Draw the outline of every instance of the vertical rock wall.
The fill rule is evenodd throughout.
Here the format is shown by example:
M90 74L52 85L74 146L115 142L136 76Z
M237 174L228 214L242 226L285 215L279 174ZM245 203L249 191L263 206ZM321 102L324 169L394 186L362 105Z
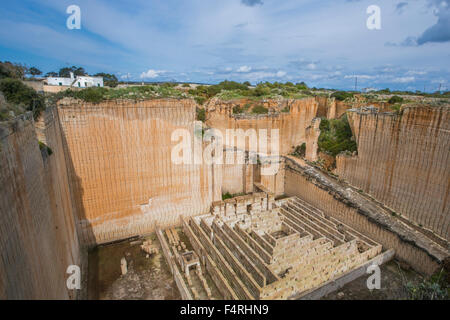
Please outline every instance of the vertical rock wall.
M66 270L68 265L80 265L78 241L71 218L70 197L65 186L59 189L60 185L66 183L64 160L56 127L48 130L48 141L55 148L52 155L43 157L39 148L31 113L28 113L10 124L2 124L0 128L0 299L61 299L74 298L75 291L68 291L66 284Z
M430 275L436 271L448 255L448 249L441 247L417 231L400 222L396 218L386 214L380 206L372 200L365 198L356 192L341 186L333 179L322 174L317 170L306 165L303 161L298 159L286 158L285 175L285 193L290 196L297 196L329 215L352 227L376 241L382 244L385 249L390 248L395 250L396 258L409 264L416 270L422 273Z
M76 204L81 236L84 243L90 244L103 243L153 231L158 224L162 228L180 223L180 215L189 216L207 212L212 201L221 199L221 167L217 165L197 164L174 164L171 159L172 148L180 142L171 140L172 134L176 129L185 129L190 132L192 146L197 138L194 133L195 110L196 104L191 100L165 100L131 101L112 101L94 105L71 101L61 101L59 108L60 121L62 125L71 183L73 187L74 199Z
M356 187L360 188L395 211L422 226L430 229L447 240L450 240L450 207L449 203L450 175L450 107L409 107L404 110L402 115L354 111L348 112L348 118L358 144L358 156L338 155L336 173Z
M293 151L294 148L306 141L305 134L306 127L310 125L312 119L316 116L318 108L318 102L313 98L306 98L299 100L290 100L285 103L290 111L264 115L242 114L236 115L232 114L232 105L226 104L216 101L214 105L208 106L209 110L207 116L207 125L221 131L225 138L226 129L242 129L245 131L249 129L254 129L258 132L259 129L266 129L268 138L268 151L271 152L271 129L279 129L279 150L280 154L287 154ZM250 150L247 144L246 150Z

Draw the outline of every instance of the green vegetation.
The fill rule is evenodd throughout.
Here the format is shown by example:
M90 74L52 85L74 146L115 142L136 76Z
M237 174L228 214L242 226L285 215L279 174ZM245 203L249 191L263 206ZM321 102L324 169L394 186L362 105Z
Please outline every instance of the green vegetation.
M388 101L388 103L392 104L396 104L400 103L400 105L403 101L403 98L402 98L398 96L395 95L391 97Z
M53 153L52 149L49 147L44 143L40 141L38 141L39 146L40 150L46 152L48 156L49 155L52 155Z
M234 106L233 109L233 114L239 114L243 113L243 108L242 108L238 105L239 106Z
M449 286L447 273L442 268L441 271L436 273L429 279L424 280L420 283L416 283L408 282L405 286L408 292L409 298L412 300L448 300L450 297L450 286Z
M257 101L263 99L289 98L296 99L312 96L312 94L304 82L295 84L288 82L284 84L276 82L272 83L267 82L258 84L256 87L252 88L249 82L241 83L230 81L224 81L216 85L207 86L201 85L194 89L189 90L189 94L195 98L197 102L204 102L213 97L217 97L223 100L244 99L251 99Z
M73 66L71 67L65 67L60 69L58 74L60 78L61 77L70 77L70 72L74 72L74 76L83 76L88 75L84 68L82 67Z
M98 73L93 76L98 77L103 77L104 85L113 88L117 87L118 83L118 79L117 78L114 74L102 73Z
M304 143L301 145L296 147L293 153L291 154L294 156L302 158L305 156L306 152L306 143Z
M6 61L4 62L0 62L0 79L8 78L17 79L23 79L25 75L27 72L27 67L23 65Z
M266 114L268 113L268 109L261 105L256 105L258 106L253 107L252 112L254 114Z
M356 142L354 141L351 129L346 114L340 119L334 119L330 120L326 119L322 119L320 126L321 133L318 141L319 151L325 152L335 157L338 154L344 151L353 152L357 150Z
M25 111L34 111L34 116L36 119L45 107L45 103L44 96L38 93L33 89L24 84L21 80L9 78L0 79L0 90L6 101L0 107L0 111L2 120L6 120L11 110L16 115Z
M32 67L28 69L28 74L32 75L33 77L39 75L43 74L42 73L42 71L34 67Z
M54 96L55 101L65 97L71 97L83 100L84 101L94 103L98 103L106 100L123 99L139 100L161 98L183 98L188 96L181 91L176 89L171 85L164 84L156 85L137 86L133 86L125 88L116 89L112 89L97 87L92 87L77 91L70 90L70 89L59 93Z
M330 96L333 97L337 100L342 101L352 98L354 95L352 93L343 91L336 91Z
M223 201L229 199L239 196L245 195L245 193L230 194L229 192L224 193L226 194L222 194L222 199Z
M206 114L205 109L201 108L198 108L197 106L196 111L196 120L203 122L207 121L206 120Z

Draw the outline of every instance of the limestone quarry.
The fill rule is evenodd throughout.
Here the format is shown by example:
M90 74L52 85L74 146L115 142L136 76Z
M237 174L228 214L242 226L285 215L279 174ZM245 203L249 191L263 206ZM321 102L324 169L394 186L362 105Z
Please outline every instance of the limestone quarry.
M427 100L416 101L394 111L385 103L372 104L360 98L345 102L325 95L292 99L265 99L257 103L248 99L211 99L201 106L191 98L114 99L93 103L68 97L49 107L35 120L29 112L0 125L0 299L319 299L360 278L371 264L382 265L394 260L424 277L448 266L450 233L450 107L448 103L437 104ZM177 143L173 133L180 130L190 132L189 144L211 152L201 133L211 128L225 136L228 129L243 130L245 143L238 146L226 140L220 152L224 159L242 157L242 161L173 163L173 148ZM321 149L321 130L327 122L347 118L356 151L341 152L335 156ZM267 149L262 152L254 147L247 131L267 132ZM80 266L81 286L75 289L67 287L68 266ZM200 108L206 115L198 134L196 117ZM268 110L261 114L244 111L256 108ZM272 165L278 169L270 174L264 169Z

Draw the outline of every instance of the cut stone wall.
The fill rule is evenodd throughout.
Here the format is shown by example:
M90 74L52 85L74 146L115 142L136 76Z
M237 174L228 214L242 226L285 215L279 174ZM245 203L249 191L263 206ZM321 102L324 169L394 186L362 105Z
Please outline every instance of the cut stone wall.
M53 151L53 155L41 154L31 113L22 116L10 124L2 124L0 128L0 293L0 299L67 299L76 297L77 291L68 291L66 284L68 265L81 265L77 236L72 216L72 207L60 138L58 123L54 119L55 114L51 112L44 115L46 117L43 134Z
M353 110L348 112L348 118L358 146L358 155L354 156L339 155L336 160L336 173L351 184L369 194L393 210L420 225L433 231L448 241L450 237L450 199L449 195L450 185L450 107L409 107L405 108L402 115Z
M314 98L307 98L299 100L288 100L286 103L290 111L271 114L255 115L251 114L247 115L233 115L233 103L212 99L207 108L207 125L221 131L225 140L226 133L226 129L243 129L245 131L249 129L254 129L258 132L259 129L267 129L268 142L267 146L269 154L271 151L271 129L279 129L279 149L280 154L287 154L293 151L295 147L306 141L305 136L306 127L310 126L311 120L317 115L318 104ZM248 141L244 150L250 151Z
M404 261L420 272L427 274L431 274L439 268L445 258L449 256L448 248L443 248L421 233L406 225L391 215L376 203L362 196L349 188L347 190L331 178L295 158L286 158L285 188L286 194L299 197L329 215L343 222L380 243L386 248L391 248L395 250L397 259Z
M157 224L162 228L181 223L179 219L180 215L190 216L207 212L212 201L221 199L221 168L215 165L199 164L174 164L171 160L172 149L179 141L171 142L172 133L177 129L187 129L191 134L191 145L195 143L194 125L196 103L191 100L164 99L143 101L114 101L97 104L90 104L77 101L62 101L59 106L59 113L67 157L70 159L69 168L70 178L76 203L81 236L84 243L90 245L107 242L154 231Z

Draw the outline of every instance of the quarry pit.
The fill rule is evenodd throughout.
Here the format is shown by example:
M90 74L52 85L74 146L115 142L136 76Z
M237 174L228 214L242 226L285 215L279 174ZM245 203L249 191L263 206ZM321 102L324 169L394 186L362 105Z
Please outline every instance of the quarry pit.
M205 105L206 117L202 129L214 128L222 132L228 129L267 129L269 144L279 138L279 157L273 158L271 147L254 162L248 145L223 147L223 158L244 156L241 163L172 163L171 158L174 142L171 134L178 129L192 132L191 143L198 143L195 133L197 103L190 99L117 100L94 103L65 98L45 111L37 121L28 113L1 127L1 186L0 208L8 214L1 216L0 298L93 299L151 299L155 300L192 299L314 299L370 298L369 290L363 292L361 282L369 266L375 264L386 270L385 281L400 279L396 264L408 269L409 279L416 280L432 275L448 262L450 217L448 201L450 123L448 106L413 105L397 113L372 106L340 103L331 98L311 97L266 102L269 114L235 114L235 106L245 102L212 100ZM324 163L329 158L318 149L321 121L339 119L346 115L358 151L337 154L329 171ZM84 284L80 290L68 289L66 269L70 265L80 266ZM278 169L272 174L263 174L265 166L275 164ZM404 298L398 291L391 290L383 298ZM52 150L51 154L39 149L38 140ZM301 157L294 154L303 143L306 147Z

